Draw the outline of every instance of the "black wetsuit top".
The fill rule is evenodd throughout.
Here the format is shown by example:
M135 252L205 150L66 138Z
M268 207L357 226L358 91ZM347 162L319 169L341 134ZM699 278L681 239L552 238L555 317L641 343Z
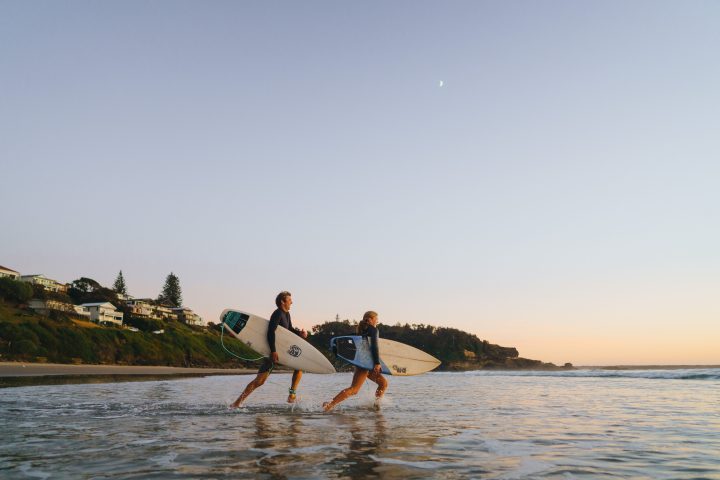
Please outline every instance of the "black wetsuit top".
M278 308L272 313L269 323L267 334L267 340L271 350L271 352L276 352L275 341L275 332L278 326L281 326L293 332L298 335L300 335L300 330L294 328L292 325L290 314Z
M368 325L366 329L360 334L363 336L369 338L370 342L371 351L374 365L380 364L379 355L378 343L379 337L379 332L377 328L370 325Z

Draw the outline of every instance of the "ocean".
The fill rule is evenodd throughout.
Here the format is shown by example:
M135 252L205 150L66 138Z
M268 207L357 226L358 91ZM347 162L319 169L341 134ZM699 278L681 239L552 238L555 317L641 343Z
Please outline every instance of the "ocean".
M368 382L359 394L325 414L320 405L350 384L351 374L305 375L300 385L297 405L285 404L290 374L276 373L237 410L227 409L253 375L217 376L169 380L33 386L0 389L0 479L202 478L303 479L327 478L448 479L571 479L575 478L670 479L720 479L720 369L681 370L579 370L563 372L493 372L433 373L412 377L389 377L389 389L378 411L373 408L374 383Z

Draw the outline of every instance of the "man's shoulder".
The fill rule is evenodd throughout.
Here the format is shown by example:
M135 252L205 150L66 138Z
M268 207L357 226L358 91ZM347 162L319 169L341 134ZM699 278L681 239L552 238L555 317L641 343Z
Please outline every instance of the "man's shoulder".
M280 321L280 320L282 317L282 310L279 308L278 308L271 314L270 321Z

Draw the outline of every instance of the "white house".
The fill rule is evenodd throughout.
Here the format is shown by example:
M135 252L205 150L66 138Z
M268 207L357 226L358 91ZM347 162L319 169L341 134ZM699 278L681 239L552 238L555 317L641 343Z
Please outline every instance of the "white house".
M2 266L0 266L0 278L4 277L8 277L14 280L19 280L20 276L19 272L13 270Z
M90 314L90 320L99 323L112 323L121 326L123 322L123 313L116 310L116 308L109 302L103 302L99 303L85 303L80 306L87 308Z
M155 307L150 299L130 299L125 302L127 306L131 308L131 313L136 316L149 318L160 319L160 317L155 315Z
M90 312L88 308L81 305L74 305L74 310L77 315L89 321L91 317Z
M34 275L24 275L20 277L20 280L27 283L41 285L45 289L49 291L60 292L67 293L67 285L63 284L52 279L46 277L40 274Z
M73 313L75 312L74 305L67 303L55 300L31 299L28 304L29 308L44 314L48 314L52 310Z
M187 324L196 325L201 325L203 319L189 308L185 307L180 307L178 308L173 308L172 310L177 316L178 320Z
M162 305L153 305L153 316L160 319L165 320L177 320L177 315L172 308Z

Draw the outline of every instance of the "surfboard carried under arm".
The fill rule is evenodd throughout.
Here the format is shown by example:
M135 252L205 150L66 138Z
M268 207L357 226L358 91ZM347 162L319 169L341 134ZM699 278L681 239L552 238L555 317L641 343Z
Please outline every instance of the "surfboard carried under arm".
M335 373L335 369L327 358L319 351L304 339L284 327L278 326L275 333L275 344L278 355L278 363L296 370L300 370L310 373L317 373L322 374ZM271 353L270 347L267 341L267 334L269 321L261 317L238 310L232 309L225 309L220 316L221 322L229 333L262 356L269 357Z
M405 376L421 374L433 370L442 363L438 359L416 348L406 344L386 339L380 338L378 346L382 372L386 374ZM330 348L337 357L351 364L361 368L371 370L374 366L369 338L358 335L337 337L331 338Z

